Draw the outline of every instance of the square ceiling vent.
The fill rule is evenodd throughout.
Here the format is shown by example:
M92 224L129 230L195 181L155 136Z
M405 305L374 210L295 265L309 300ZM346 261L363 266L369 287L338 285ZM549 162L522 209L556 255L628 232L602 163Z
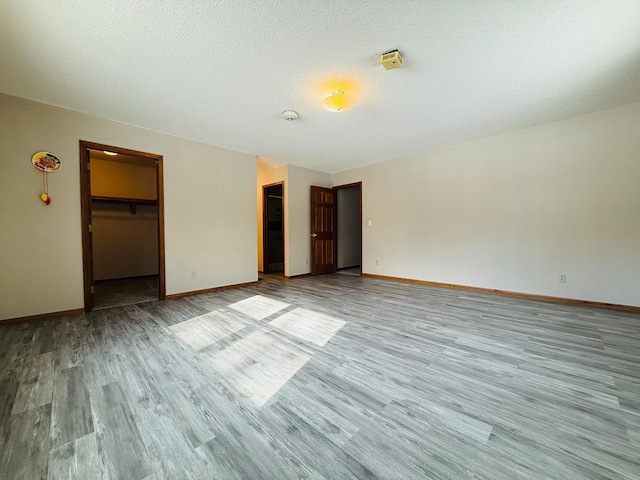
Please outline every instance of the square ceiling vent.
M394 50L389 52L382 54L380 62L385 68L387 70L403 67L403 60L398 50Z

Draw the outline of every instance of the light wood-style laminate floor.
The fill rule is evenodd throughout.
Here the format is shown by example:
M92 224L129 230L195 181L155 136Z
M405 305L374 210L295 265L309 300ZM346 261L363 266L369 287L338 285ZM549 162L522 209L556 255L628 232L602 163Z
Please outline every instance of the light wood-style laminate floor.
M158 301L96 311L89 314L27 324L0 326L0 479L9 479L421 479L640 479L640 316L572 306L565 306L338 274L290 280L270 275L255 286L163 302Z

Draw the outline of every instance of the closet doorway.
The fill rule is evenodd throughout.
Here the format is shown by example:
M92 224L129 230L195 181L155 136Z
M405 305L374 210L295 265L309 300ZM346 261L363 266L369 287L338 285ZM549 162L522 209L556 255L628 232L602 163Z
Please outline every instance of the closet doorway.
M361 275L362 255L362 182L333 187L336 194L336 245L337 271L344 274Z
M162 156L84 141L80 141L81 191L85 312L95 309L134 304L166 298L164 258L164 236L163 173Z
M265 274L272 273L284 273L284 218L283 199L284 185L281 181L280 183L263 186L263 271Z

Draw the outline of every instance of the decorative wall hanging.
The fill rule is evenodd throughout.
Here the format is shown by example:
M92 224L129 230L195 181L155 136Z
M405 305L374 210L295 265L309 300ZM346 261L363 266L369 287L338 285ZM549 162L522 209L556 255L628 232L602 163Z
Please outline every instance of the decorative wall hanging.
M52 172L56 172L60 170L61 166L61 162L57 156L49 152L37 152L32 158L32 165L43 173L43 190L40 196L41 200L47 205L51 204L51 199L48 194L48 174Z

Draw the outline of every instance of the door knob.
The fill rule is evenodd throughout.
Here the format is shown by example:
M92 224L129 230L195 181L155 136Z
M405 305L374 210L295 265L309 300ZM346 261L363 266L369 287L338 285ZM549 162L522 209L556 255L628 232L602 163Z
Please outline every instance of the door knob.
M317 233L314 233L310 236L313 237L317 237Z

